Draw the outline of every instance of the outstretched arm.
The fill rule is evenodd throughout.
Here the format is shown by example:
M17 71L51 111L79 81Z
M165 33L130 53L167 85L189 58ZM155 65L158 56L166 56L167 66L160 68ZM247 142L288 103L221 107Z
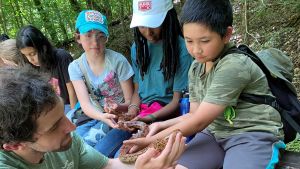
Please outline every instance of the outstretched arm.
M128 108L128 104L129 106L133 93L133 89L134 91L133 86L132 77L127 80L122 82L120 82L123 93L124 94L125 102L121 104L119 104L117 111L123 112L127 112Z
M138 147L131 151L133 151L133 152L140 148L144 147L148 145L158 139L164 138L174 131L179 129L185 137L196 133L203 130L205 128L216 118L223 112L226 106L213 104L212 103L202 102L198 107L195 112L191 113L188 114L180 118L180 122L177 123L167 128L155 135L145 138L140 138L129 140L124 141L124 144L134 144Z
M176 124L164 130L150 138L152 142L157 139L159 138L163 138L170 134L173 131L179 129L185 137L186 136L192 135L194 134L200 131L201 131L209 125L215 119L223 112L226 107L226 106L222 105L218 105L206 102L202 102L196 110L196 111L192 113L179 123Z
M182 95L181 92L174 92L173 97L170 103L169 103L163 107L159 110L153 113L152 116L156 117L155 118L155 119L160 120L165 119L165 118L170 116L172 113L176 113L178 109L179 105L179 99L180 99ZM154 119L148 116L144 116L146 117L138 117L137 121L138 120L143 121L147 123L152 122L153 122Z
M106 123L110 126L116 129L117 125L113 123L112 119L116 118L116 116L112 114L106 113L102 113L101 110L96 107L91 101L89 97L88 89L83 80L76 80L72 81L72 83L73 85L79 101L83 111L86 115L94 119L102 121Z
M117 103L116 101L108 99L105 99L105 104L104 109L107 113L122 112L126 112L128 111L128 107L130 103L133 93L133 86L132 77L127 80L123 81L120 82L120 84L123 92L124 98L124 102L122 103Z
M149 126L150 130L147 136L147 137L152 136L156 134L160 131L172 126L183 121L187 118L193 113L191 112L195 112L199 105L199 103L195 102L191 102L190 105L190 113L183 115L182 115L178 117L163 121L159 122L157 122L153 123Z
M134 83L134 91L131 99L131 103L130 104L135 106L128 107L128 113L130 114L134 117L138 115L139 113L139 108L141 103L140 98L138 93L139 85L136 83Z
M74 87L73 88L72 82L68 82L67 84L66 82L66 85L69 97L70 105L70 106L72 110L75 106L77 102L77 98Z

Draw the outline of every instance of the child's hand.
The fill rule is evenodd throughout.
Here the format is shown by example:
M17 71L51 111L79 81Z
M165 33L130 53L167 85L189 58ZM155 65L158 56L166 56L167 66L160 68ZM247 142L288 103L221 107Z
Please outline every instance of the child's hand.
M118 108L118 104L113 100L108 98L105 98L104 101L104 111L108 113L116 113Z
M149 139L147 139L144 137L140 138L139 138L127 140L123 141L123 144L129 144L134 145L129 151L129 153L134 153L146 147L150 144L151 144L151 140L150 142Z
M140 116L136 116L135 118L130 121L142 121L146 123L150 123L154 121L153 120L151 117L147 116L142 117Z
M130 114L134 115L134 117L138 115L139 113L138 109L134 108L129 108L127 113Z
M133 121L133 119L138 115L134 112L128 112L124 114L124 120L127 121Z
M176 162L185 149L185 139L180 132L175 132L170 135L168 142L164 150L160 153L156 150L152 148L148 149L145 153L139 156L135 164L135 168L138 169L155 169L159 168L163 169L168 168L174 168L176 164Z
M113 120L117 118L117 117L116 115L107 113L103 113L102 116L101 121L105 122L107 124L111 127L113 128L117 128L119 127L115 120Z
M160 131L162 129L160 125L162 123L158 122L154 122L156 123L151 123L153 124L149 125L149 132L146 137L149 137L154 135Z
M135 117L130 121L140 121L140 117L139 116L137 116Z

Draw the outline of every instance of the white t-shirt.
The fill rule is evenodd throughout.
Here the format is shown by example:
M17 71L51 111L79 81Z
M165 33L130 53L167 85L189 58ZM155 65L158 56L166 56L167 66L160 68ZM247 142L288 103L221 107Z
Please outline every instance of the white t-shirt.
M105 49L105 64L103 72L97 76L93 73L88 64L85 53L82 54L81 57L75 60L70 64L68 69L71 81L83 80L83 73L79 67L79 63L82 58L83 66L87 73L88 79L85 79L90 81L94 93L99 99L100 105L103 106L104 104L104 98L109 98L119 103L120 103L124 100L124 96L120 84L121 81L125 81L132 77L134 73L131 66L125 57L121 54L109 49Z

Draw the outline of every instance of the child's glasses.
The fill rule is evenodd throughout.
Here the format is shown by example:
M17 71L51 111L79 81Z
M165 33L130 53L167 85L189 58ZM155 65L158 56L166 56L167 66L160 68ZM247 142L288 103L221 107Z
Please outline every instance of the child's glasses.
M94 40L101 43L106 43L108 39L102 32L89 32L83 35L84 36L86 41L90 41Z

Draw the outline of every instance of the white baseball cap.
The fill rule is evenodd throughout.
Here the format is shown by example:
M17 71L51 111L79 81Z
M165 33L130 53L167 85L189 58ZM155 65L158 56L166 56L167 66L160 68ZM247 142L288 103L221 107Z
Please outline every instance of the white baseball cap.
M130 28L141 26L153 28L156 28L160 26L163 22L165 18L168 11L173 8L173 5L172 0L133 0L133 13L132 20L130 26Z

